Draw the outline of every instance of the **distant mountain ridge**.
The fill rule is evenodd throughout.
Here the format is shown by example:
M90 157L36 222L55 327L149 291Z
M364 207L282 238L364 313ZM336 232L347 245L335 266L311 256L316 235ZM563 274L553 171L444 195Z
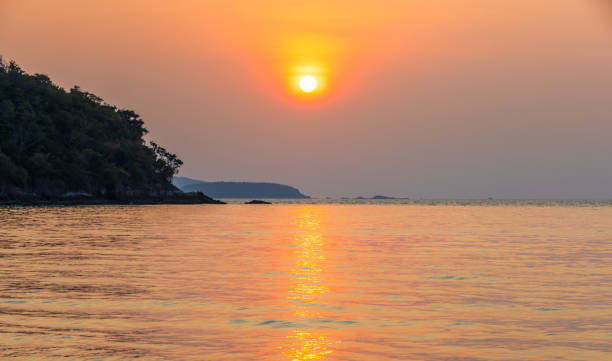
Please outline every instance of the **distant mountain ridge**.
M283 198L292 199L296 199L311 198L300 192L297 188L286 185L274 183L254 182L209 182L183 177L174 177L172 183L184 192L192 192L197 191L202 192L213 198L266 198L279 199Z

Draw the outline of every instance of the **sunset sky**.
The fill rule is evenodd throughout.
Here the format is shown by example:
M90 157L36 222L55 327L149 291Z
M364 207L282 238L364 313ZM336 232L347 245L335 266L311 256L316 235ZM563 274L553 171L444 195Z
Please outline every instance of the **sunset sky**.
M418 198L612 198L612 6L606 0L377 0L262 0L258 1L134 0L0 0L0 53L5 60L14 59L28 72L46 74L67 89L76 84L113 104L136 110L145 121L151 137L184 160L180 175L204 180L267 181L291 184L311 196L369 196L380 194ZM297 86L302 75L313 75L319 87L311 93L305 93Z

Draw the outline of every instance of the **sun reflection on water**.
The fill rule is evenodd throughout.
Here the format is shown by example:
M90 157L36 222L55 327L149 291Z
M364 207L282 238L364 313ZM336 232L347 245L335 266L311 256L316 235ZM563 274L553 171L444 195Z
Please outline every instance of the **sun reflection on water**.
M299 300L305 302L310 302L314 301L321 295L328 293L329 289L324 284L322 266L326 258L322 253L323 240L321 234L302 234L295 237L296 247L295 255L297 259L294 268L290 271L294 278L294 284L292 289L289 294L288 298L294 300Z
M295 303L295 317L303 320L320 316L320 313L313 309L315 303L323 303L322 296L330 292L325 283L326 279L325 273L326 259L324 251L325 241L321 230L321 215L320 210L316 210L311 207L306 207L300 210L299 216L295 223L297 230L293 241L295 248L294 256L296 261L290 272L293 277L293 284L286 297ZM295 330L285 337L289 343L283 354L293 361L324 360L326 356L332 353L330 346L339 342L329 339L324 333L314 330Z
M289 357L293 361L318 360L324 360L325 356L333 352L329 347L330 346L335 343L324 336L320 335L315 332L297 331L292 331L294 332L286 337L293 342L289 351L283 354Z

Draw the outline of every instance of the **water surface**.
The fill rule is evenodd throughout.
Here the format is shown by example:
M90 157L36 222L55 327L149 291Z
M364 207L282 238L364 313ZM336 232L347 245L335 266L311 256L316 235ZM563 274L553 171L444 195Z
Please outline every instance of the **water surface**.
M331 360L610 360L612 353L612 207L583 204L506 205L338 204L121 206L0 208L0 359L35 360Z

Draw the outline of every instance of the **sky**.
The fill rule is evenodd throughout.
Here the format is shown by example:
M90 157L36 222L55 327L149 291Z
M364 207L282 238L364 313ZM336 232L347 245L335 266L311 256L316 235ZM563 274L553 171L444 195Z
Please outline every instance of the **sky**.
M76 85L120 107L133 109L143 117L150 137L184 160L180 175L210 181L265 181L289 184L314 197L345 197L383 195L417 198L477 198L612 199L612 7L607 0L374 0L238 0L218 1L174 0L0 0L0 53L5 60L14 59L28 72L46 74L66 89ZM320 88L306 95L296 85L305 73L316 77Z

